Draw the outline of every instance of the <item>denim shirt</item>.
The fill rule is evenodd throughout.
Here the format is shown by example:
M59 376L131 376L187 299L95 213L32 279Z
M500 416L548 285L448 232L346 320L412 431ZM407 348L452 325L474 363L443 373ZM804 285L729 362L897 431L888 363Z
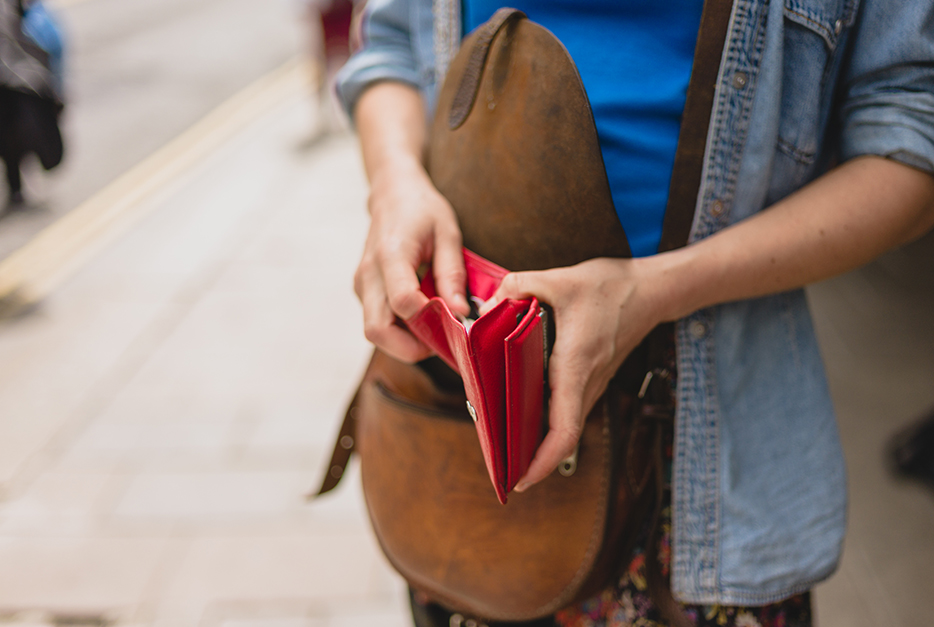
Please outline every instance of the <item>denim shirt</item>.
M678 389L673 478L672 590L680 601L692 603L760 606L808 589L834 572L842 549L846 512L845 467L829 392L804 292L797 290L700 310L677 323ZM832 164L865 154L883 156L934 174L934 3L924 0L735 0L720 68L691 240L697 241L776 202L820 175ZM440 79L458 43L460 28L457 0L369 0L364 20L365 45L339 73L338 92L349 111L367 85L380 80L402 81L422 89L431 111Z

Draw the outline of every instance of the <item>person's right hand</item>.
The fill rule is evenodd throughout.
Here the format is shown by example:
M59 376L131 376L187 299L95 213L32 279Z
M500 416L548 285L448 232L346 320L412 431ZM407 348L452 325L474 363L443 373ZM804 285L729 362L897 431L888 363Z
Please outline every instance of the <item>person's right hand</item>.
M398 160L390 166L372 175L369 202L371 223L362 258L356 272L354 282L355 291L363 306L364 328L367 339L389 355L406 362L413 362L431 356L431 351L411 334L400 322L414 315L429 300L419 288L418 269L425 264L431 264L438 294L455 313L465 315L470 311L465 296L466 275L461 244L462 240L456 217L450 205L434 187L421 164L415 161Z

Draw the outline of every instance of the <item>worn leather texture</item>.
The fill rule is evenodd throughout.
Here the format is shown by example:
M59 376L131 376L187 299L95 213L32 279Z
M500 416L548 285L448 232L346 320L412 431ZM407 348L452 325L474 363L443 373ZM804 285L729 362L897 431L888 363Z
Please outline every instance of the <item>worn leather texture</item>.
M619 540L608 543L605 524L614 512L631 510L633 498L627 489L614 490L614 478L621 474L617 443L621 424L613 418L625 414L630 397L617 394L603 398L588 418L580 445L577 470L570 478L555 473L526 493L514 493L504 507L489 486L484 458L461 392L441 393L434 381L417 366L404 364L376 351L361 387L354 421L366 503L376 535L389 561L411 584L446 606L478 617L502 620L523 620L551 614L604 582L590 579L597 564L605 566L619 559Z
M484 44L484 26L466 39L451 65L441 91L430 135L428 170L435 186L453 206L462 230L465 247L511 271L536 270L567 266L595 257L630 257L628 242L614 207L591 110L577 70L563 45L546 29L522 17L520 12L498 13L489 21L497 27L486 54L477 51L477 44ZM450 111L465 107L464 101L470 102L468 116L453 129ZM472 93L472 87L461 87L476 84L476 95L455 100L459 93ZM478 74L471 60L480 58L486 60Z

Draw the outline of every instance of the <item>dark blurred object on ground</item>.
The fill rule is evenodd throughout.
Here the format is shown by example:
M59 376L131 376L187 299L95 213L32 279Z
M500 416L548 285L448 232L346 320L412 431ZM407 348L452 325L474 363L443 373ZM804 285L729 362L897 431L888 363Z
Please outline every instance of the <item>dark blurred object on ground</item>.
M36 154L43 168L49 170L61 162L63 154L63 143L57 120L64 105L63 84L63 44L60 30L55 20L40 0L1 0L0 5L0 157L4 161L8 186L8 206L23 204L20 164L23 158L30 153Z
M921 481L934 490L934 409L924 417L906 429L893 436L890 446L890 454L895 470L900 474Z

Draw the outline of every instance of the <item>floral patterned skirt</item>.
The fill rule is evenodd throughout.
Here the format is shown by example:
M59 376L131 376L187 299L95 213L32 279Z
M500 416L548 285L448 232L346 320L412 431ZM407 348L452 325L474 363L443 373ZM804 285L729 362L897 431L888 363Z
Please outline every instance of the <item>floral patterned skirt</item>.
M646 577L645 562L646 556L645 547L649 532L647 524L639 539L631 561L616 583L590 599L560 611L555 616L555 624L560 627L667 627L668 623L650 597ZM812 627L811 593L806 592L766 606L746 607L711 605L683 605L684 612L699 627ZM671 517L670 489L666 489L659 523L661 527L658 556L663 576L669 578ZM671 442L667 446L667 473L670 479L671 461Z

